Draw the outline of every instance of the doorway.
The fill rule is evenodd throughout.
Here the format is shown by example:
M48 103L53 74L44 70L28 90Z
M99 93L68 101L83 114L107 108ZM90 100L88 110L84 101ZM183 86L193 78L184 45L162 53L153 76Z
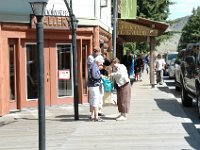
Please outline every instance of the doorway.
M69 102L70 103L72 102L73 94L73 80L72 59L71 44L65 43L61 41L50 40L46 40L45 42L44 51L44 71L45 93L45 101L46 105L53 105L64 104ZM25 69L26 77L25 75L26 81L25 85L26 91L26 103L30 104L38 100L38 94L39 76L38 67L37 50L36 43L30 43L26 42L24 43L25 47Z
M9 66L10 82L9 86L10 84L10 111L15 110L19 109L18 108L18 92L17 88L18 82L18 77L17 73L18 71L17 54L17 40L13 39L9 39L8 42L9 58Z

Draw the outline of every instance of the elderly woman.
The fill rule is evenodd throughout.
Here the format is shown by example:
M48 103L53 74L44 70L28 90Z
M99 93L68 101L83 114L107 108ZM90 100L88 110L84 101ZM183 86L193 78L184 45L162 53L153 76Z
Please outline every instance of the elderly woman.
M100 94L101 79L101 75L99 67L100 64L102 64L101 58L98 58L101 56L97 56L95 59L91 54L88 58L88 83L89 99L90 107L91 117L90 117L92 121L103 121L99 116L98 118L99 107L101 92Z
M130 105L131 94L131 90L130 79L129 79L126 67L122 63L121 65L118 58L114 58L111 62L111 65L113 69L113 71L109 76L113 78L116 83L117 87L117 100L118 110L120 113L120 115L115 119L118 121L122 121L127 119L127 116L126 116L129 111Z

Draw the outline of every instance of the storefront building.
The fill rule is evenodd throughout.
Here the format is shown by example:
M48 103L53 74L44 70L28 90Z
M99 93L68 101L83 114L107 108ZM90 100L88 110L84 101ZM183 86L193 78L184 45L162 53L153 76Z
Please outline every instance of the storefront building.
M67 18L68 13L63 1L61 0L49 0L47 6L46 15L43 20L44 26L44 54L45 98L45 104L49 106L73 103L73 69L77 69L78 75L79 103L87 103L87 56L91 53L94 46L100 45L100 40L103 44L102 51L107 50L109 53L111 49L111 5L109 1L107 1L102 6L100 0L81 0L83 1L73 0L73 7L74 13L79 21L77 32L77 44L78 68L73 68L73 60L71 40L72 37L70 27ZM14 3L12 0L8 0L1 6L0 17L0 97L0 116L7 114L13 110L19 110L31 107L37 107L38 103L38 63L36 45L36 29L35 25L36 21L35 17L31 13L31 8L27 0L16 0ZM9 5L9 9L2 9L8 7ZM88 9L84 9L87 5Z

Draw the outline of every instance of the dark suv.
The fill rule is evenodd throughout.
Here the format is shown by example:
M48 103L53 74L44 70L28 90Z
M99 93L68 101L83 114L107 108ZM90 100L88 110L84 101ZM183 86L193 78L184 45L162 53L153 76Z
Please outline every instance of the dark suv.
M197 44L188 44L185 53L184 58L181 64L181 84L182 88L181 93L181 98L183 106L191 106L193 103L193 99L196 99L197 104L197 108L199 117L200 117L200 43L195 43Z
M185 50L186 49L182 49L177 55L176 59L174 63L174 67L175 81L175 87L177 91L180 91L181 89L181 64L184 58Z

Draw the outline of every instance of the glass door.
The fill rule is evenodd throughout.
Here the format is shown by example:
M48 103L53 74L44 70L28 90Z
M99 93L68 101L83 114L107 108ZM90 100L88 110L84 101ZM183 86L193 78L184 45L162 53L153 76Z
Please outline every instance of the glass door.
M16 59L17 61L17 41L13 39L9 39L8 47L9 49L9 65L10 81L10 110L14 110L18 109L18 97L17 99L18 95L17 84L18 83L17 76L17 67L18 67L17 63Z
M62 98L60 97L72 96L72 72L71 65L72 67L71 52L71 45L67 44L57 44L56 49L57 47L57 70L58 74L57 79L57 97Z
M87 45L82 45L82 78L83 82L82 86L83 90L83 95L86 95L87 93L87 77L86 79L87 73L86 75L87 71L87 65L86 61L87 55Z
M73 85L72 81L73 81L72 59L71 44L62 43L62 41L58 42L57 42L53 40L48 40L50 41L45 41L44 54L44 71L45 93L45 104L47 105L51 105L66 104L69 100L69 103L71 103L73 98ZM36 43L25 43L26 51L25 58L26 56L25 63L25 70L26 74L25 78L26 78L25 82L26 88L26 102L30 104L30 107L33 103L37 105L38 95L39 76L38 67L37 48Z
M73 74L72 63L73 63L72 59L72 55L71 44L67 43L66 43L63 41L56 41L50 40L49 43L49 63L50 69L49 67L50 83L50 93L51 105L56 105L61 104L72 103L73 99Z
M25 88L26 88L24 96L26 100L25 105L30 106L37 105L38 96L39 92L38 90L39 86L39 67L37 46L36 43L30 43L26 42L24 43L25 47L25 54L24 52L25 58L25 77L24 75L25 82L21 83L24 84L25 84ZM50 67L50 58L49 51L48 42L45 42L44 53L44 75L45 93L45 103L46 105L50 105L50 94L51 96L50 89L50 79L49 81L50 75L49 69Z
M33 99L38 99L38 89L39 79L38 64L37 49L36 44L27 44L26 47L26 86L27 92L26 94L27 98L29 101Z
M10 72L10 103L11 109L17 109L17 99L16 84L16 56L15 45L13 44L9 44L9 52L10 58L9 56Z

